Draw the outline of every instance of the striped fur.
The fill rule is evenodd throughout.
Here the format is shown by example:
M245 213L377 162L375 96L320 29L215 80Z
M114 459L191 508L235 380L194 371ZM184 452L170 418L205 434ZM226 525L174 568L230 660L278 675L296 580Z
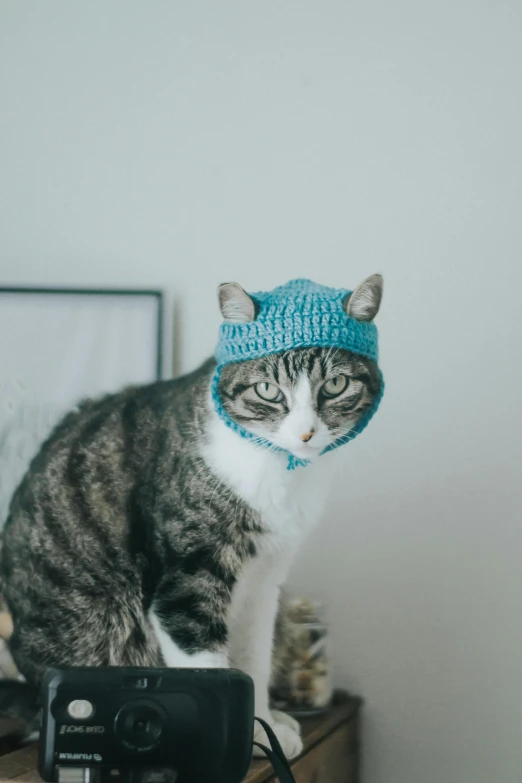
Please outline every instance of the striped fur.
M247 593L241 579L247 574L253 590L264 591L258 579L277 580L266 587L272 617L265 617L265 646L269 654L277 593L301 534L297 526L284 563L275 572L273 551L281 552L289 539L290 521L285 531L277 532L278 520L285 518L280 508L270 521L244 483L259 488L253 465L260 458L252 444L240 443L246 457L226 455L241 440L229 430L214 439L212 427L222 427L211 410L209 387L216 363L211 359L195 372L174 381L162 382L84 403L57 426L33 461L12 500L4 532L0 569L4 595L15 625L9 646L19 670L34 686L47 666L157 665L165 660L165 650L153 626L156 621L182 655L216 654L216 660L236 660L229 642L238 639L247 668L253 654L245 652L249 624L257 619L248 615L249 596L240 607L236 597ZM379 374L374 364L344 351L314 348L294 351L225 367L219 389L230 416L276 443L291 437L284 427L303 413L299 395L307 383L310 408L325 438L332 440L356 423L379 389ZM272 404L259 399L251 386L260 381L276 383L284 392L284 401ZM334 400L320 392L326 379L341 373L350 378L345 392ZM300 751L294 728L279 723L278 733L290 755ZM231 630L231 617L241 618L242 627ZM288 508L297 507L286 488ZM301 442L297 437L296 449L312 447ZM276 462L269 468L279 475ZM268 476L266 465L259 475ZM267 685L266 665L262 677Z

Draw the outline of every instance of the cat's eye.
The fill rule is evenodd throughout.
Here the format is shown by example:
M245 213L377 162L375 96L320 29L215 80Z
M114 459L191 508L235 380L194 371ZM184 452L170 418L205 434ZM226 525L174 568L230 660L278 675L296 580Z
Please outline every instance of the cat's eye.
M276 384L265 382L260 382L255 384L254 388L256 393L261 399L272 402L279 402L283 400L284 395Z
M347 388L349 380L345 375L341 374L327 380L322 387L322 393L327 397L331 398L339 396Z

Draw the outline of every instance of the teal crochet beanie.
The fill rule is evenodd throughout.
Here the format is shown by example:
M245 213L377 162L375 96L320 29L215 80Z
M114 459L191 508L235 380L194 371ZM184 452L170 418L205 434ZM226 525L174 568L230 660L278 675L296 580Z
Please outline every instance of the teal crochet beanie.
M253 440L274 450L284 451L270 442L251 433L232 419L225 409L218 394L219 378L224 365L258 358L271 354L300 348L315 347L338 347L366 357L378 363L378 332L374 323L355 319L346 313L343 304L351 290L330 288L305 279L296 279L269 292L249 294L257 311L253 321L246 323L233 323L225 320L221 325L215 356L218 364L211 383L212 396L217 413L224 422L242 437ZM378 408L384 391L384 383L381 372L381 389L371 408L367 410L355 427L328 446L324 453L351 441L366 427ZM288 470L309 462L299 459L289 453Z

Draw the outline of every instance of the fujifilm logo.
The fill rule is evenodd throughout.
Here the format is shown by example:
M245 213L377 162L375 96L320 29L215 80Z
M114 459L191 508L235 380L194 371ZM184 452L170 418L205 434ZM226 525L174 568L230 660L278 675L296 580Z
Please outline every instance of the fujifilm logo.
M59 753L59 760L89 761L94 760L92 761L102 762L102 756L96 753L92 754L80 753Z
M73 725L61 725L59 733L62 734L74 733L77 734L102 734L105 730L105 726L95 726Z

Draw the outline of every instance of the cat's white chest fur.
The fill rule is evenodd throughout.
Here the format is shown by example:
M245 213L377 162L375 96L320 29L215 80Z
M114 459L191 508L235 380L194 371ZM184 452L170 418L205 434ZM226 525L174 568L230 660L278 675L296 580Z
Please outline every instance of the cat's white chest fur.
M255 445L249 440L241 437L223 423L216 415L212 415L207 432L208 440L202 451L204 458L215 474L220 478L259 515L263 531L256 542L257 555L245 563L233 589L228 616L228 656L230 665L249 673L254 678L256 694L256 714L273 721L269 711L268 696L274 623L278 605L279 588L285 581L294 556L300 544L320 517L328 487L327 474L331 474L329 454L319 458L316 463L291 470L287 469L288 455ZM288 753L295 755L302 747L299 738L291 728L279 725L278 731Z
M284 583L297 548L320 518L332 476L332 454L324 455L311 464L291 470L287 469L288 455L255 444L250 440L239 436L212 411L208 422L205 441L201 448L201 454L213 473L220 479L257 514L263 531L256 540L256 554L245 562L234 584L227 615L227 643L225 647L188 655L180 650L174 641L163 630L159 619L152 611L150 618L159 640L164 658L169 666L232 666L250 674L255 684L255 713L273 724L287 754L294 757L303 747L294 727L279 722L276 714L270 712L268 697L274 624L278 608L279 588ZM234 514L234 503L230 503L230 513Z
M304 467L298 467L294 470L287 470L288 455L256 444L240 436L228 427L214 414L210 420L207 432L208 440L203 449L203 457L214 473L220 478L259 515L262 524L267 532L263 539L262 547L268 549L294 549L317 522L320 516L329 487L328 475L331 455L327 455Z

